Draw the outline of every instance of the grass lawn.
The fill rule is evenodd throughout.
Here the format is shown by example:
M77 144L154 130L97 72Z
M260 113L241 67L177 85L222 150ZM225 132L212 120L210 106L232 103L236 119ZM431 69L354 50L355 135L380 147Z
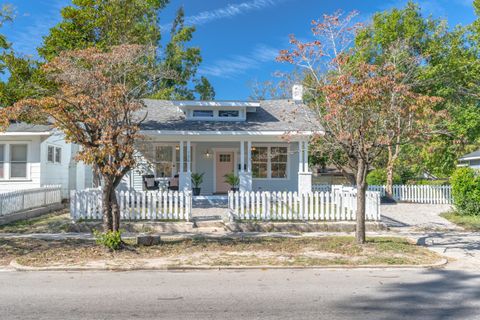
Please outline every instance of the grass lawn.
M441 216L446 219L470 231L480 231L480 215L472 216L461 215L454 211L443 213L442 212Z
M72 230L73 223L69 216L68 209L60 211L45 215L35 218L25 220L21 220L8 224L4 225L0 225L0 233L58 233L71 232Z
M145 265L147 259L154 259L159 264L166 266L301 266L344 265L414 265L438 262L441 257L423 247L417 246L405 239L392 237L370 238L367 244L363 246L357 245L353 237L344 237L332 236L320 238L272 238L236 240L232 239L210 240L200 238L191 240L167 241L155 246L139 246L129 243L126 249L113 253L91 242L83 241L49 241L29 239L0 239L0 263L6 265L14 258L23 265L38 266L46 266L65 265L78 266L102 263L113 266L117 265L140 266Z

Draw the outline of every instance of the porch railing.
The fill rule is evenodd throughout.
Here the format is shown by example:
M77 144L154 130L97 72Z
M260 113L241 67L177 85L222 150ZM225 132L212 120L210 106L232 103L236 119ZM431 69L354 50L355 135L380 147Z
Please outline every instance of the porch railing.
M228 206L230 211L234 218L238 220L277 221L350 221L355 220L356 214L356 197L355 192L345 191L334 191L332 192L315 192L300 194L293 192L229 192L228 199ZM367 192L366 207L366 219L370 221L377 221L381 219L380 210L380 194L377 192Z
M143 220L162 221L191 221L192 197L191 192L181 192L175 191L166 192L130 191L116 191L117 200L119 205L121 220L139 221ZM70 210L72 219L76 221L81 220L102 220L102 192L98 189L87 189L89 190L75 191L71 191Z

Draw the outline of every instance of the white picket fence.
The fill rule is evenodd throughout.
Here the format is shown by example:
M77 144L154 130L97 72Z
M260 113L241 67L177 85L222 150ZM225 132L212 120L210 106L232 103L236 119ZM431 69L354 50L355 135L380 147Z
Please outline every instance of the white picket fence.
M29 210L54 204L61 203L62 199L61 194L61 186L51 185L53 186L45 186L41 188L28 189L9 192L4 193L0 193L0 216L5 216L11 214Z
M163 192L133 191L116 191L116 194L120 209L120 216L121 220L139 221L144 220L165 220L176 221L180 220L187 221L191 221L192 196L190 192L167 191ZM70 201L70 210L72 219L76 221L81 220L102 220L102 195L100 189L88 189L80 191L72 191Z
M351 221L356 219L356 197L355 192L347 191L321 192L316 192L300 194L289 192L229 192L228 197L228 208L234 219L248 221L252 220L263 221ZM366 203L366 219L372 221L377 221L381 219L380 210L380 196L378 192L367 192Z
M451 186L447 185L443 186L425 185L393 185L393 200L401 202L421 203L428 204L452 204L453 200ZM316 185L312 186L312 191L329 191L334 190L337 188L342 188L342 186L336 185ZM379 192L383 198L386 194L386 186L379 186L373 185L368 187L369 191Z

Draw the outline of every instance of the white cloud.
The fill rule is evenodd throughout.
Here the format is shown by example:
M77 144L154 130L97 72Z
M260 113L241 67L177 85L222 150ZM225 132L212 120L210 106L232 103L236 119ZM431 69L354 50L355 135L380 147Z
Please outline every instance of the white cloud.
M247 13L247 12L259 10L277 5L279 3L287 0L253 0L235 4L230 4L225 7L212 10L208 11L204 11L192 16L187 16L185 19L185 23L188 25L201 25L213 21L227 18L231 18L235 16ZM172 24L161 25L161 30L169 30Z
M259 44L252 50L252 54L248 55L233 55L226 59L222 59L217 61L212 64L203 66L198 70L201 75L223 78L234 78L238 75L245 74L248 70L258 69L266 62L273 62L278 55L279 50L272 47L261 44Z

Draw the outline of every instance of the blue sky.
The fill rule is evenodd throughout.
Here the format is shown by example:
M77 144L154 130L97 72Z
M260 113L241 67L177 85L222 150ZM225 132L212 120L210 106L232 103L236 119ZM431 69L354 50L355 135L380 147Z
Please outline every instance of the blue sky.
M293 33L300 38L309 38L309 27L312 20L340 9L345 11L358 10L365 21L373 12L404 6L407 0L266 0L171 0L170 4L161 14L161 24L167 30L178 7L184 5L188 22L197 26L197 31L192 43L201 47L203 60L199 73L209 78L216 90L218 99L247 99L251 90L249 84L252 80L264 81L272 78L272 73L278 70L286 71L290 67L275 62L275 57L280 49L288 48L288 35ZM70 0L6 0L16 8L17 17L13 24L9 24L2 30L13 44L15 49L21 53L35 55L35 48L41 43L42 37L60 20L60 8L68 4ZM472 6L472 0L419 0L424 14L447 19L451 25L471 23L475 18Z

